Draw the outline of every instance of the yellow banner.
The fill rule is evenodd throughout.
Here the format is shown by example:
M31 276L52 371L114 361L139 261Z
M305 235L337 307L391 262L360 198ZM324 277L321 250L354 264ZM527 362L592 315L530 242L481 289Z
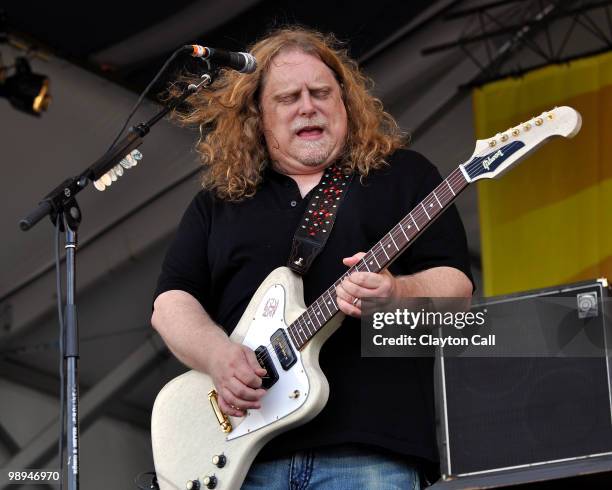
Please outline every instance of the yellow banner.
M500 179L483 181L478 184L484 290L486 296L496 295L562 284L599 277L612 277L612 52L594 57L578 60L566 65L547 67L527 74L520 79L506 79L475 90L473 94L476 134L478 139L486 139L506 129L556 106L568 105L580 112L583 119L582 131L572 140L554 139Z

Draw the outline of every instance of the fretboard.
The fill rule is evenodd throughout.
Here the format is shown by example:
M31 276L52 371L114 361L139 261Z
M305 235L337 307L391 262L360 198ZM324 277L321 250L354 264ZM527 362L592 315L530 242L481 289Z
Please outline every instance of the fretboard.
M336 288L344 278L357 271L380 272L391 264L453 201L459 193L467 187L468 183L460 169L457 168L407 215L367 252L361 260L353 266L309 306L288 328L290 336L295 346L300 349L340 311L336 301Z

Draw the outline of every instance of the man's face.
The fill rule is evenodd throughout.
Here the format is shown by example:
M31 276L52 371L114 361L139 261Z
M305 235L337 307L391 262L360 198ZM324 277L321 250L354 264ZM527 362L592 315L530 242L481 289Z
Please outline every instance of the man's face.
M325 168L338 157L344 146L347 130L347 116L339 85L332 71L317 57L298 51L280 52L273 60L265 79L260 104L263 115L264 132L267 146L271 158L280 171L287 173L307 173L311 171Z

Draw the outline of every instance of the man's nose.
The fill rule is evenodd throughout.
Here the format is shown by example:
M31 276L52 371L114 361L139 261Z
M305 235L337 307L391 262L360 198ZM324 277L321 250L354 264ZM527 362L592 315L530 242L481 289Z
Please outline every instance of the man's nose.
M316 108L314 104L311 96L309 92L306 91L301 94L300 101L300 115L310 117L316 113Z

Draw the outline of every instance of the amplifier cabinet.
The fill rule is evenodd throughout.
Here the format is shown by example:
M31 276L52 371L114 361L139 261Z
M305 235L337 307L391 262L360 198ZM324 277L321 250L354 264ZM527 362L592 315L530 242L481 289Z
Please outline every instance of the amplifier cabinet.
M443 480L478 480L478 476L497 475L497 481L506 483L531 481L530 474L546 478L565 476L585 471L584 462L604 461L605 465L592 471L612 470L612 394L610 349L605 344L599 357L445 357L439 350L436 361L436 386L437 430ZM610 339L603 300L608 298L608 281L601 279L571 285L488 299L485 306L494 313L496 308L516 307L516 322L522 322L520 303L542 297L576 297L576 315L562 314L563 322L553 313L541 324L541 328L554 330L573 328L580 329L584 322L601 322L602 339ZM563 471L545 473L546 466Z

